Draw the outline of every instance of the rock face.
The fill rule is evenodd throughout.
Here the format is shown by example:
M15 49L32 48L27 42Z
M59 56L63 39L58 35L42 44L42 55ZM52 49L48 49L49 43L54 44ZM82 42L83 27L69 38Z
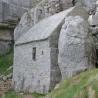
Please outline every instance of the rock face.
M25 0L0 0L0 13L1 11L0 19L1 21L0 22L8 21L9 19L13 20L17 17L20 18L28 8L32 8L33 5L32 2L33 4L32 0L27 0L29 1Z
M65 21L64 25L63 25L60 33L59 44L59 56L58 61L61 71L62 75L62 79L66 79L64 78L69 77L79 72L89 68L92 68L94 64L94 55L93 44L93 40L91 35L89 31L88 30L88 25L87 23L82 17L78 16L69 16L69 17L65 19Z
M14 39L13 38L13 32L14 30L7 25L2 25L4 24L1 25L0 23L0 55L3 55L9 52L13 46L13 44L12 44Z
M98 26L98 0L96 2L96 10L94 15L92 15L92 19L93 25L94 25Z
M76 1L74 0L61 0L61 4L63 9L67 9L73 6L73 5L72 1Z
M68 16L81 16L83 19L88 20L89 14L88 13L83 6L79 5L81 6L78 5L74 7L76 8L72 9L74 10L70 12Z
M25 34L34 24L34 19L33 15L34 17L33 8L31 11L29 10L25 13L24 14L21 19L19 24L17 26L14 31L14 38L15 42L20 36L21 38L22 34Z
M61 78L61 73L58 64L58 43L59 35L64 19L68 14L70 12L74 9L72 8L69 9L52 16L41 21L34 26L27 32L23 35L17 40L15 41L14 50L14 55L13 74L13 86L16 91L22 91L26 92L26 91L31 93L33 92L42 93L46 93L54 88L56 84L60 82Z
M95 6L96 0L77 0L78 4L79 3L84 7L85 7L86 10L91 13L91 12L95 10Z

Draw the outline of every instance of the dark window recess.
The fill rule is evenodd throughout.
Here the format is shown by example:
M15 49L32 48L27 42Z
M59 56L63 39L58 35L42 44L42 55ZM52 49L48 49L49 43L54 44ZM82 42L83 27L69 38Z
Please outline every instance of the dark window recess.
M36 47L34 47L32 52L32 56L34 57L32 57L35 62L36 58Z
M42 56L44 54L43 50L42 52Z
M92 27L96 27L96 25L92 25Z
M95 67L98 68L98 49L96 49L96 63Z
M74 0L72 0L73 7L74 6L75 6L76 1Z

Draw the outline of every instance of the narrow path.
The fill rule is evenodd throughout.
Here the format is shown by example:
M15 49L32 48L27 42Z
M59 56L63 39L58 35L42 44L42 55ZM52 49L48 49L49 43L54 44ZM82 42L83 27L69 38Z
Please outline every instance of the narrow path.
M10 80L6 80L8 81L3 82L5 81L0 81L0 98L6 98L4 97L6 92L11 88L11 85L12 81ZM22 98L36 98L34 97L32 96L34 95L28 95L30 94L26 95L23 94Z
M0 81L0 96L4 95L4 93L8 91L10 89L11 85L11 80L6 80L8 81L3 82L5 81Z

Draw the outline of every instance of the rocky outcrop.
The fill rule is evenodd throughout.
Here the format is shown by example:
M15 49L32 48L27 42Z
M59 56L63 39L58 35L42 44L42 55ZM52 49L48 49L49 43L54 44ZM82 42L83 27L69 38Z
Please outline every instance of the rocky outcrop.
M88 12L89 13L91 14L91 12L92 14L95 9L96 0L77 0L77 3L80 3Z
M24 13L30 8L35 5L36 5L36 4L38 1L36 0L36 1L34 5L31 3L33 3L32 0L0 0L0 55L4 55L5 54L11 50L13 46L14 40L14 29L19 21L19 20Z
M17 18L21 18L22 15L26 12L28 8L32 8L33 4L31 3L33 3L32 0L27 0L29 1L25 0L0 0L0 13L1 13L0 17L1 15L0 20L3 20L1 21L0 22L5 22L11 20L15 20Z
M0 23L0 55L3 55L7 53L12 49L13 45L13 39L14 41L13 35L13 31L14 31L12 27L10 25L2 23Z
M96 5L95 14L94 15L90 15L92 16L92 21L91 19L92 23L91 25L95 25L98 26L98 0L96 1Z
M66 79L64 78L69 77L78 73L84 70L94 67L94 56L95 58L94 52L95 54L94 49L92 36L90 31L89 33L88 26L87 20L86 22L81 16L69 16L69 17L65 19L65 21L64 25L63 25L60 33L59 44L59 56L58 61L61 71L62 75L62 79Z
M74 9L73 8L73 12L72 10L68 15L69 16L81 16L83 19L88 20L89 14L88 13L82 5L76 5Z

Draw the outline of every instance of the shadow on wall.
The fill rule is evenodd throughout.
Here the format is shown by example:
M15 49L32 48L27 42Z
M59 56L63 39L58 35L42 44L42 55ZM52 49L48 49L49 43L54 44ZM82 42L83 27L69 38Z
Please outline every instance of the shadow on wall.
M96 49L96 63L95 67L98 68L98 49Z

